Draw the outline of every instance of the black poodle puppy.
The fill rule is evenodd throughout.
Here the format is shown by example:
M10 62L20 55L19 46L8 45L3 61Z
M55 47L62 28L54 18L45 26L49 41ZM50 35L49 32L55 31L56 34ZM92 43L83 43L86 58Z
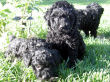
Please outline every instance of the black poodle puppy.
M105 8L102 8L99 4L95 3L91 3L93 4L89 4L86 8L87 9L82 9L76 10L77 12L78 17L77 18L77 28L80 28L78 29L83 30L87 37L88 35L89 37L89 31L92 37L93 35L95 39L96 36L97 38L97 31L100 21L100 19L103 13L104 9Z
M32 38L28 39L14 38L9 45L7 50L5 54L6 57L10 57L9 56L14 54L15 57L20 58L24 60L24 64L27 66L32 66L32 67L37 78L41 79L42 80L48 80L52 78L57 76L57 74L55 73L59 64L61 63L62 59L58 50L52 49L51 48L51 44L45 43L47 42L43 39Z
M68 65L70 67L74 65L77 59L81 59L83 57L85 50L85 44L82 37L78 31L76 27L76 23L77 17L76 11L73 6L66 1L59 1L55 3L54 3L50 9L48 9L44 17L48 24L49 28L46 41L51 44L52 44L52 48L55 49L56 49L60 52L63 59L66 60L69 58Z

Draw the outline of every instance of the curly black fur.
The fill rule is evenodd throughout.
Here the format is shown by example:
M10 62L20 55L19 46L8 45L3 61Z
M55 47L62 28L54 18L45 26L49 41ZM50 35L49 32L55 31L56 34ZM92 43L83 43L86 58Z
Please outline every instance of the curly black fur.
M76 22L77 18L76 18L77 16L76 11L73 6L66 1L59 1L55 3L54 3L50 9L48 9L44 17L47 22L49 27L49 31L48 32L46 41L49 43L53 44L53 46L51 46L55 49L58 49L61 54L62 58L66 61L69 56L69 58L68 66L70 67L73 66L77 59L79 59L83 57L85 50L85 45L83 40L80 34L76 28Z
M21 58L23 59L26 66L32 66L33 69L37 78L39 78L43 80L47 80L52 78L50 77L55 77L56 75L55 73L58 65L61 63L62 59L58 51L59 50L51 49L51 44L46 43L44 39L31 38L29 39L14 38L9 45L7 50L5 54L6 58L7 57L13 54L16 56L14 57Z
M89 37L89 31L91 35L92 36L96 37L97 35L97 31L100 21L100 19L103 13L104 9L105 8L102 8L99 4L95 3L91 3L93 4L89 4L86 8L87 9L82 9L76 10L77 12L78 17L76 18L78 19L77 22L77 28L80 28L78 29L83 30L87 37L88 35Z
M8 46L6 51L5 52L5 57L13 57L22 58L22 54L20 54L21 52L21 50L19 49L21 45L21 44L25 42L25 39L21 38L16 38L15 36L11 36L10 39L10 44Z

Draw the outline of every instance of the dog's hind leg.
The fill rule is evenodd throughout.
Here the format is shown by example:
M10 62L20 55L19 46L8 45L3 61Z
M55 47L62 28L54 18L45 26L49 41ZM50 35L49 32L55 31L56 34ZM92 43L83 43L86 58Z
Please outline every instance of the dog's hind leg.
M88 30L84 30L84 32L86 35L87 38L89 35L89 31Z
M97 36L97 31L95 30L92 30L90 33L92 37L93 35L95 39Z

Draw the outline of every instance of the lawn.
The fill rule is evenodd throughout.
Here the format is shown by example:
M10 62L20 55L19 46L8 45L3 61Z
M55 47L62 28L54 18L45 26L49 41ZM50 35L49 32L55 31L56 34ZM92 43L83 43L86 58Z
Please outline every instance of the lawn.
M110 0L66 0L69 2L74 5L75 8L83 8L88 4L92 2L98 2L103 8L104 6L104 12L101 19L98 31L98 36L95 40L93 37L88 37L87 39L82 31L81 33L82 35L85 43L86 45L86 51L84 59L76 63L75 69L71 68L72 69L68 68L65 67L65 63L63 63L59 66L59 70L58 75L59 75L58 80L58 82L110 82L110 18ZM12 20L11 16L15 15L12 13L11 12L9 19L10 20L11 20L6 27L6 29L5 31L1 33L0 38L0 82L39 82L39 80L37 80L33 72L31 67L27 68L24 66L23 61L19 60L14 60L14 62L9 62L9 59L4 57L4 52L8 43L9 43L9 35L14 34L18 37L23 37L27 36L27 33L25 33L19 34L21 33L19 23ZM43 0L42 2L38 3L40 10L36 12L36 11L33 13L34 21L32 24L31 32L31 36L35 36L39 37L44 38L46 37L47 29L47 23L46 25L44 18L43 20L43 16L47 8L51 6L55 1L59 1L57 0Z

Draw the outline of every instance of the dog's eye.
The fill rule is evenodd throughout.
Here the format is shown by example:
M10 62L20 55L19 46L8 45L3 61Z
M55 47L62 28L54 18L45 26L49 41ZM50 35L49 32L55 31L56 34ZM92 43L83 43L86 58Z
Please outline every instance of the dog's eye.
M60 16L65 18L67 16L65 15Z
M55 14L53 14L52 17L54 17L54 18L58 16Z

